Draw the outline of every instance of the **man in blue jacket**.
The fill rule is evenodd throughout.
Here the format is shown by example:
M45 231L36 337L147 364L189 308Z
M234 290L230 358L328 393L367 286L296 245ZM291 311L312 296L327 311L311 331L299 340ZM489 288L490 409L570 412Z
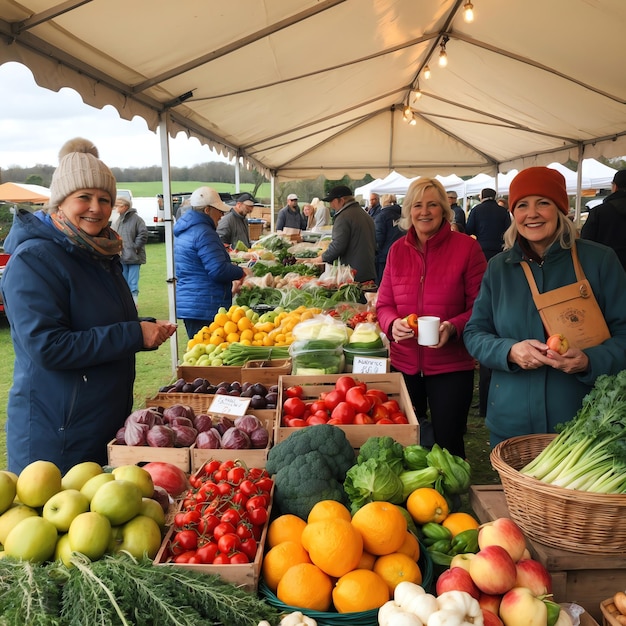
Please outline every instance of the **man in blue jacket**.
M503 236L511 223L510 215L505 207L499 205L496 201L496 191L490 188L486 188L481 191L481 202L470 212L466 226L466 234L475 236L484 253L487 260L488 260L503 250Z

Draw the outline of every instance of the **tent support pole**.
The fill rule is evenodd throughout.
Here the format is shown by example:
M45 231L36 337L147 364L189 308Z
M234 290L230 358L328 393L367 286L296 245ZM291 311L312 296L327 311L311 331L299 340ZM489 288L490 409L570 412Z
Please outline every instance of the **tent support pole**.
M578 148L578 152L577 159L578 157L577 176L577 185L575 203L575 208L574 223L579 230L581 227L580 223L581 219L581 198L582 178L583 156L583 147L582 143L579 143Z
M160 115L159 131L161 150L163 194L165 230L166 258L166 280L168 292L169 320L176 324L177 322L175 302L175 276L173 252L173 228L171 182L168 127L169 123L169 113L166 111ZM178 330L170 337L170 343L172 367L172 372L176 371L178 360Z

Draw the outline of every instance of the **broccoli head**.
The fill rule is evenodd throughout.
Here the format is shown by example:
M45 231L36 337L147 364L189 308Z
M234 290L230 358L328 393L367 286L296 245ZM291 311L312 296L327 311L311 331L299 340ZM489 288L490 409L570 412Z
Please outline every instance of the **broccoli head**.
M355 453L343 430L335 425L321 424L298 429L286 439L270 448L266 465L267 471L271 474L276 474L283 468L299 462L302 456L312 451L318 451L326 460L326 465L332 470L332 477L342 483L349 468L355 464Z
M365 442L364 442L359 451L357 459L358 465L362 464L369 459L373 459L386 462L395 473L399 475L404 469L403 457L404 447L390 436L369 437Z
M311 510L316 503L323 500L336 500L346 505L350 504L341 483L335 478L334 469L328 464L328 457L316 450L313 450L305 453L294 462L279 469L274 478L275 482L274 500L281 514L294 514L306 521Z

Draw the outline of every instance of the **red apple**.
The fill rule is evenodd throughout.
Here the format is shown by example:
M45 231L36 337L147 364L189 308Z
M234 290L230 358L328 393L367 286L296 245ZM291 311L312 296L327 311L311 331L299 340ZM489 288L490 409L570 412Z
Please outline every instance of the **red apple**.
M520 560L526 548L526 542L525 537L518 525L512 519L503 517L481 525L479 529L478 540L478 545L481 550L487 546L496 545L505 548L515 563Z
M515 563L506 549L498 545L489 545L479 551L470 562L470 574L475 584L482 592L494 595L503 594L513 588L517 575Z
M459 567L464 569L469 572L470 561L472 560L475 555L474 553L461 553L453 556L449 567L451 569L455 567Z
M440 575L436 583L436 595L438 596L447 591L463 591L467 593L478 600L480 593L467 570L460 567L451 567Z
M504 626L502 620L498 616L498 615L487 609L482 608L483 614L484 626Z
M502 595L498 594L494 595L481 592L481 593L478 599L480 605L483 610L487 610L497 615L499 614L499 609L502 597Z
M515 586L518 587L528 587L536 596L540 596L552 593L552 581L551 576L547 569L538 561L531 559L522 559L516 563L517 576Z
M548 612L545 603L534 595L530 589L523 587L515 587L504 594L501 602L499 615L505 626L546 626L548 617Z

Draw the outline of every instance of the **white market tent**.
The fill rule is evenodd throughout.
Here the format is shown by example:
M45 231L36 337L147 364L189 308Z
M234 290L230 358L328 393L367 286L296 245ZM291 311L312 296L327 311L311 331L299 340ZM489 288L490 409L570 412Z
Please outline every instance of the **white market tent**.
M381 195L388 194L405 195L408 188L413 181L419 178L419 176L410 179L397 174L393 179L387 180L387 179L376 185L372 186L371 190ZM454 174L445 177L438 175L434 177L449 191L453 190L462 195L464 184L464 180Z
M474 0L475 21L464 22L463 0L240 0L204 2L156 0L0 0L0 64L14 60L29 67L39 85L57 91L64 86L74 88L87 104L100 108L111 104L125 120L141 115L151 130L159 129L166 212L170 212L169 137L184 131L246 167L254 167L271 176L271 183L326 175L328 179L369 175L382 178L394 170L406 177L491 174L542 164L602 156L615 158L626 154L626 90L621 57L614 48L626 29L626 1L617 0ZM167 214L168 284L173 295L171 223ZM437 60L445 49L448 66L440 69ZM176 316L170 296L170 317Z

